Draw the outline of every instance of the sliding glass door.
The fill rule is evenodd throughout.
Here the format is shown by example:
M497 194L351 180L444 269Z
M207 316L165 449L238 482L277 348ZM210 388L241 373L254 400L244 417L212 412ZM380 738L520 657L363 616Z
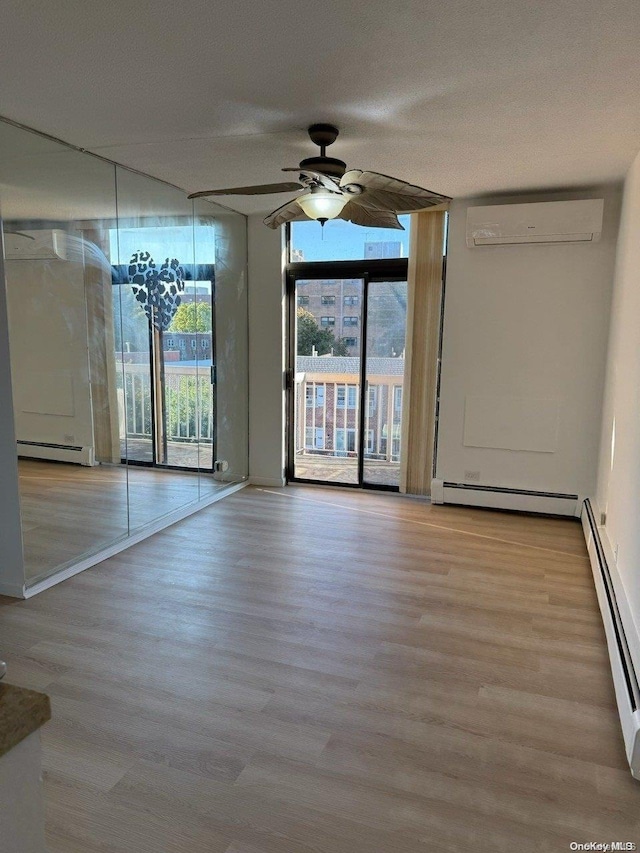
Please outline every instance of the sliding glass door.
M289 375L289 478L295 480L395 489L399 487L402 390L403 386L407 288L406 280L377 281L365 274L357 277L290 276L291 338L293 342Z
M365 383L363 453L363 483L374 486L399 488L400 483L400 472L402 397L404 384L407 289L407 281L373 281L368 284L365 353Z

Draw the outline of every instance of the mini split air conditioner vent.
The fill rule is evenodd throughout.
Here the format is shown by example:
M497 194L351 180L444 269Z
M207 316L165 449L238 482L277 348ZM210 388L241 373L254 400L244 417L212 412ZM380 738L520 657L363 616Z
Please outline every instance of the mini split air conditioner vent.
M67 260L67 245L65 232L59 229L48 229L44 230L26 230L4 231L5 260L46 260L50 259Z
M586 199L584 200L470 207L467 211L467 227L466 242L469 247L541 243L595 242L600 240L603 215L603 199Z

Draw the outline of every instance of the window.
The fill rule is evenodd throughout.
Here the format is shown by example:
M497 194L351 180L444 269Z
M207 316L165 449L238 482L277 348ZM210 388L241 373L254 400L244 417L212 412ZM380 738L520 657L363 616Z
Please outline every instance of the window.
M403 390L401 386L394 386L394 409L396 413L400 412L402 408L402 390Z
M346 386L344 385L337 385L336 406L339 409L349 408L350 409L355 409L357 404L357 386L353 385Z
M377 407L377 387L373 386L368 387L368 416L371 417L373 416Z
M343 339L346 347L356 347L359 340L355 337L346 337Z
M335 450L343 453L356 451L356 430L353 428L339 428L335 430Z
M336 301L336 299L335 295L323 295L321 298L321 303L324 305L334 305Z
M297 300L298 307L299 306L304 306L309 304L309 296L307 295L298 295Z
M358 324L358 317L356 316L345 316L343 319L343 325L346 326L357 326Z
M311 384L306 386L305 393L305 402L307 408L318 407L323 407L325 398L325 384Z
M181 349L185 349L186 344L184 339L180 339L179 342L179 348Z
M174 343L174 339L172 338L168 338L166 341L166 346L169 348L173 348L175 344Z
M313 427L305 427L305 448L313 448L314 444L314 431Z
M197 341L194 339L192 339L190 343L191 343L191 347L192 349L196 349L197 347Z
M359 295L344 295L344 305L355 306L359 305Z
M208 348L208 341L206 338L202 338L201 341L201 345L202 349L204 349Z
M324 428L315 428L315 449L324 449Z
M333 316L321 316L321 326L335 326L335 317Z
M337 219L327 221L322 229L316 221L300 221L292 222L290 228L290 250L289 261L296 262L398 258L407 258L409 253L409 244L411 217L407 214L398 217L405 230L378 228L370 230L343 220Z
M366 429L366 440L365 449L367 453L374 453L374 431L370 429Z

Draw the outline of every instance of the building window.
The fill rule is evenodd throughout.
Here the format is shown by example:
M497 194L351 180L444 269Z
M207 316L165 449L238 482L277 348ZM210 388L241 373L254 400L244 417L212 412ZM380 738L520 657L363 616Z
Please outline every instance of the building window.
M343 319L343 325L346 326L357 326L358 324L358 317L356 316L345 316Z
M192 339L191 342L191 347L192 349L196 349L197 347L197 341L194 339Z
M402 406L402 390L403 390L401 386L394 386L394 408L395 412L401 412Z
M173 338L169 338L166 340L166 344L168 348L173 348L175 344Z
M355 337L344 337L344 342L347 347L356 347L359 340Z
M336 408L340 409L344 409L346 406L346 386L342 385L337 385L336 402Z
M324 449L324 428L315 428L315 449Z
M349 385L347 391L347 407L350 409L355 409L357 405L357 386L353 385Z
M321 326L335 326L335 317L333 316L321 316Z
M377 387L371 385L368 389L368 416L371 418L374 414L377 407Z
M206 338L202 338L204 339L201 339L201 345L202 349L206 349L208 346L208 341Z
M334 305L336 301L336 299L335 295L323 295L321 298L321 303L324 305Z
M180 339L179 342L179 348L181 349L185 349L186 344L184 339Z
M314 431L313 427L305 427L305 448L313 449L314 444Z
M299 306L304 306L309 304L309 296L307 295L298 295L297 300L298 307Z
M335 431L335 450L339 452L355 452L356 446L356 430L352 428L337 428Z
M365 449L367 453L374 453L374 431L370 429L366 429L366 444Z
M344 305L355 306L359 305L359 295L344 295Z
M325 399L325 384L312 384L306 386L305 393L306 408L319 407L323 407Z

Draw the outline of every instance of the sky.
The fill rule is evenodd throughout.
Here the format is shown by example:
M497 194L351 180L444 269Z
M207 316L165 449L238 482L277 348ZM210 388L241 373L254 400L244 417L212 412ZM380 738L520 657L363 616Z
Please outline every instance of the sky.
M408 257L409 249L409 241L410 215L402 215L398 218L406 230L379 228L366 228L338 219L326 221L324 228L316 221L293 222L291 226L291 248L302 250L304 261L339 260L355 260L364 258L364 246L365 242L401 241L402 245L400 257Z

